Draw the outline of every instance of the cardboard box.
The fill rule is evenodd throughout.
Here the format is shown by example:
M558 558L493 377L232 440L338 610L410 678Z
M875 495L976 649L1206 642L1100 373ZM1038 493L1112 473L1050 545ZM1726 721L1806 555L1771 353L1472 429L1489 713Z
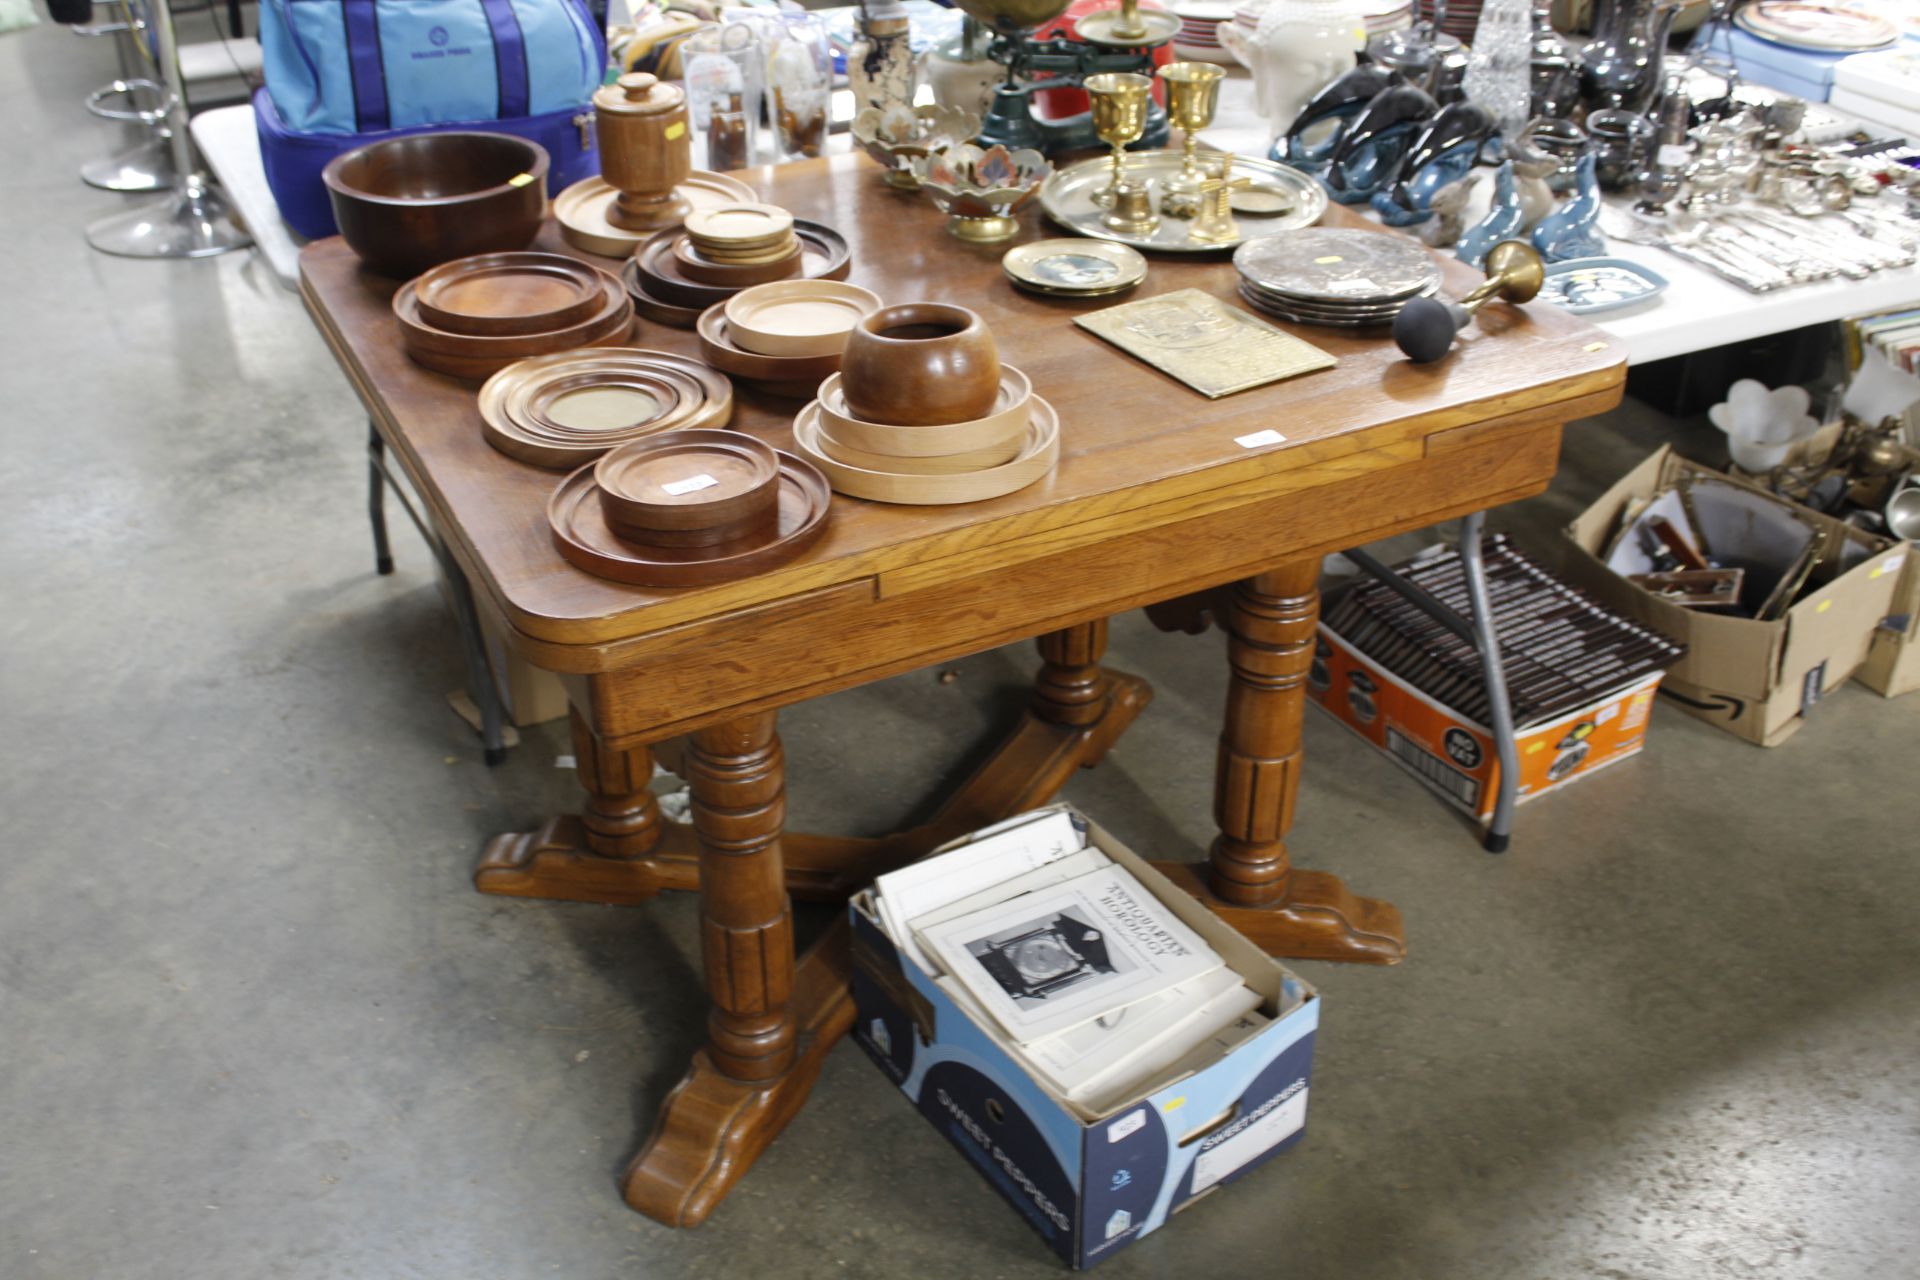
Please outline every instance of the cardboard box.
M1446 800L1483 823L1490 821L1497 801L1498 762L1491 729L1455 711L1404 681L1322 625L1317 635L1315 658L1309 673L1308 695L1317 706L1387 755ZM1651 705L1662 677L1657 671L1549 723L1516 731L1520 770L1517 798L1521 803L1639 752L1644 743Z
M1559 569L1565 578L1612 609L1685 643L1689 652L1666 674L1665 692L1680 707L1757 745L1774 746L1788 738L1819 699L1848 679L1865 660L1875 631L1890 612L1907 557L1905 545L1873 536L1778 497L1759 486L1686 460L1664 446L1612 487L1565 530ZM1687 475L1708 477L1740 486L1799 514L1826 543L1829 558L1849 567L1804 595L1777 621L1760 621L1684 609L1650 595L1610 570L1602 558L1629 504L1653 498Z
M487 664L507 722L513 726L526 727L567 716L569 704L565 688L556 674L533 666L520 657L507 638L504 624L490 609L480 608L478 614ZM453 587L447 580L445 567L441 566L436 576L438 587L450 611L457 610Z
M896 947L877 922L868 892L850 902L854 960L855 1040L927 1118L1074 1269L1089 1267L1165 1224L1173 1213L1241 1178L1303 1137L1319 1001L1312 990L1097 825L1089 822L1089 841L1140 879L1175 915L1201 935L1263 1000L1261 1011L1276 1020L1221 1059L1100 1116L1090 1116L1049 1092Z

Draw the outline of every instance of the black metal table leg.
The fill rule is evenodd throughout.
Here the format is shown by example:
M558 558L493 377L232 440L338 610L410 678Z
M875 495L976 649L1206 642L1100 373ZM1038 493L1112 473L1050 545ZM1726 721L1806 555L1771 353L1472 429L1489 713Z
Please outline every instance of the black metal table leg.
M368 509L376 558L376 572L383 576L393 574L394 568L386 521L385 506L384 441L370 418L368 441L369 463L369 482Z

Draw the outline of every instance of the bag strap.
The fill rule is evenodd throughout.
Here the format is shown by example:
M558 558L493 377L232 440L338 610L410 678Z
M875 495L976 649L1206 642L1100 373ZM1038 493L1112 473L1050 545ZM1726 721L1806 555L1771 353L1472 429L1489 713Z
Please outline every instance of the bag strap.
M480 0L491 32L496 60L498 91L498 117L505 118L527 116L530 110L530 87L526 45L518 19L510 0Z
M385 131L391 126L381 47L376 0L342 0L345 40L355 104L356 129L361 132Z

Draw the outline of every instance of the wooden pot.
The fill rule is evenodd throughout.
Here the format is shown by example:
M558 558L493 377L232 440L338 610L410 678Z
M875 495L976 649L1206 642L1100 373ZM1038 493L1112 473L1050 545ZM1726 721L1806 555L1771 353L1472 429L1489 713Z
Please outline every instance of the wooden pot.
M691 207L675 188L691 174L691 143L685 94L678 86L662 83L653 74L641 72L621 75L613 86L604 86L594 94L595 124L603 177L620 192L606 213L614 226L630 231L648 231L677 225Z
M920 302L886 307L865 317L849 334L841 364L841 384L849 411L866 422L890 425L943 425L982 418L993 410L1001 382L1001 368L992 334L977 313L946 303Z

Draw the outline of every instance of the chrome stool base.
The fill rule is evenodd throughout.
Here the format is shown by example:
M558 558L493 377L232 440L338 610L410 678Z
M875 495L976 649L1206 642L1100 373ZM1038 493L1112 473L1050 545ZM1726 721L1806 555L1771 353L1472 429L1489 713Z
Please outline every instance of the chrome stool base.
M202 258L250 246L251 238L231 221L223 195L199 176L190 176L168 195L96 221L86 229L86 238L95 250L118 256L141 258Z

